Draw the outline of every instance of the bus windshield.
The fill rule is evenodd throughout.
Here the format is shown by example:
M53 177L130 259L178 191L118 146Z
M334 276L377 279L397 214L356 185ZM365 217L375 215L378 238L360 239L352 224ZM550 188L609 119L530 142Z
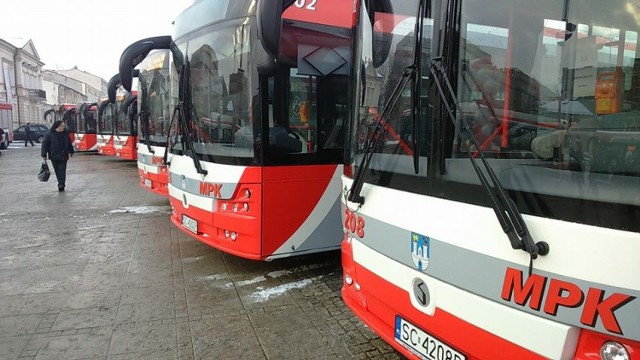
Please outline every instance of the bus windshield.
M79 110L77 115L78 119L78 133L95 134L96 132L96 112L97 112L95 104L83 104L77 107L81 110Z
M124 136L133 134L132 123L130 119L131 110L126 114L124 106L126 100L128 96L130 96L128 92L117 95L118 96L115 104L116 108L115 127L117 135L122 135Z
M636 220L640 206L640 102L637 87L640 82L640 64L638 52L639 15L622 1L602 3L596 1L562 2L547 0L533 3L523 0L470 0L461 3L459 28L449 30L460 38L446 43L442 59L459 105L455 110L458 121L469 124L470 134L457 134L446 113L439 110L443 100L430 89L430 61L422 63L422 112L417 134L420 156L419 174L415 174L412 162L412 123L409 114L411 89L407 88L394 110L371 163L372 170L365 181L402 190L487 206L489 202L479 189L480 183L468 159L470 153L476 158L481 151L522 213L617 229L639 231L640 226ZM377 13L371 25L363 31L392 44L384 63L375 65L376 43L369 54L363 49L362 60L368 91L363 95L359 123L354 129L352 158L356 159L367 140L370 128L378 122L377 109L392 90L394 76L413 58L413 22L401 14ZM431 31L424 31L423 53L431 53ZM472 135L480 145L477 149L465 135ZM433 116L439 112L439 121L433 121ZM496 8L504 9L504 13L495 12Z
M215 162L216 157L253 158L253 146L250 116L251 97L249 45L250 28L245 22L237 25L222 28L210 27L210 31L200 32L186 39L187 55L189 104L188 111L190 111L189 132L197 155L203 160ZM243 128L249 129L245 135Z
M99 134L109 135L113 134L114 128L114 111L115 105L111 103L107 104L102 112L102 116L98 119L99 123Z
M148 140L149 145L159 145L166 146L168 136L171 113L169 108L170 104L170 87L169 70L168 65L169 51L163 51L150 54L141 64L139 78L141 100L139 104L141 111L146 111L147 120L147 124L140 124L141 128L141 135L145 135L149 138L140 137L140 143L147 143ZM147 128L142 129L143 125ZM146 109L142 108L145 105Z

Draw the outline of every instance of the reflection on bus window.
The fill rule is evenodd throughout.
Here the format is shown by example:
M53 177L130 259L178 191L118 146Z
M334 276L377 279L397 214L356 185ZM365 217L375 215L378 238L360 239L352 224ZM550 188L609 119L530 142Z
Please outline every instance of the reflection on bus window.
M379 185L402 188L408 191L417 191L425 185L424 178L427 174L427 155L430 142L431 114L430 107L425 98L429 72L427 67L422 79L418 79L423 89L422 113L418 115L418 150L414 145L413 123L411 114L412 98L412 82L410 81L401 93L399 99L389 111L387 118L382 118L382 113L388 105L394 90L401 80L405 67L412 64L414 51L416 18L414 9L401 1L392 1L393 14L375 11L372 17L362 16L364 22L372 21L362 28L364 32L360 37L372 42L369 46L365 46L361 58L361 77L367 79L360 89L358 122L351 140L353 144L355 165L359 165L362 154L370 147L373 151L370 168L365 175L365 181ZM430 60L433 23L432 19L424 19L422 58L424 67ZM375 128L380 125L383 129L378 135L374 135ZM418 160L418 174L414 162L414 154ZM387 56L379 59L378 54L388 52Z
M249 29L247 25L216 30L203 37L189 38L189 80L191 121L189 125L190 135L197 153L208 161L214 161L212 156L226 156L248 158L253 157L252 124L250 120L250 100L251 88L249 82L249 76L244 74L244 69L249 67Z
M478 140L479 149L453 132L449 132L449 148L444 150L447 160L444 169L446 179L461 184L479 184L466 159L469 151L477 156L480 151L485 155L507 189L525 194L536 194L538 204L542 204L540 195L569 198L615 204L640 205L640 62L637 52L639 24L632 15L613 16L610 9L625 9L623 1L603 3L594 1L570 2L542 1L531 7L523 0L511 3L501 0L487 2L469 1L462 4L460 55L457 71L457 95L461 105L458 115L470 125L471 135ZM519 204L525 212L540 211L526 201ZM585 219L583 215L576 214L576 220L598 224L598 219ZM505 9L506 15L489 11L497 7ZM542 208L553 210L553 203L545 203Z

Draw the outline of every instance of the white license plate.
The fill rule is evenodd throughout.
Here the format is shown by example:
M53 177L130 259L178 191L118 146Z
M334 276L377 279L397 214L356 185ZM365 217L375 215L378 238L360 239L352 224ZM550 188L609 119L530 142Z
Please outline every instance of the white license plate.
M182 215L182 225L187 229L196 234L198 233L198 223L196 220L189 217L185 215Z
M149 179L144 179L144 184L147 188L151 188L152 186L152 181Z
M395 341L422 359L435 360L467 360L466 356L419 328L404 319L396 314L395 329Z

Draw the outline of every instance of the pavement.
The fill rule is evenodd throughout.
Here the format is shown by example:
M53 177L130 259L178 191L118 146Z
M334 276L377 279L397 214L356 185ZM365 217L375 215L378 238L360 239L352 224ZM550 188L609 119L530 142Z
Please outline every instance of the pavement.
M36 176L40 166L39 145L26 147L21 142L12 144L0 157L0 359L333 359L401 359L400 355L380 339L347 309L340 297L341 277L340 252L334 252L263 262L242 259L219 251L194 240L171 225L169 201L140 187L135 163L95 154L76 154L68 164L66 192L58 193L54 174L47 183L39 183Z

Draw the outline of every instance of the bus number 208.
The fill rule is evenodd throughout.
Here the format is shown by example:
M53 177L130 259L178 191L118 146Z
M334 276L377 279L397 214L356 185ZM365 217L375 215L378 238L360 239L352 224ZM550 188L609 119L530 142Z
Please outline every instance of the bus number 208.
M365 232L364 233L365 222L363 217L359 216L352 212L348 209L345 209L345 214L344 227L350 232L357 235L360 239L364 238Z

